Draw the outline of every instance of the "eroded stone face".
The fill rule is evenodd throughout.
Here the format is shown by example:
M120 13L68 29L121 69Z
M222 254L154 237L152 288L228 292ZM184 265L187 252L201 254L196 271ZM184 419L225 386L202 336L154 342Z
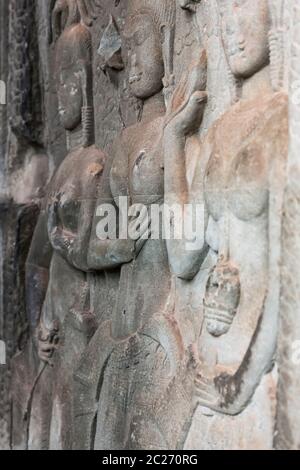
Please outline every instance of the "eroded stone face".
M21 61L18 43L14 49L16 62L25 64L22 72L28 86L25 90L11 90L17 120L4 138L9 139L5 157L12 172L4 175L12 203L0 200L1 244L5 244L1 260L5 283L13 280L12 260L17 259L18 281L12 297L26 308L30 334L19 342L21 350L7 349L7 371L12 373L13 426L11 430L13 447L27 449L234 449L286 447L297 448L300 425L295 412L299 386L294 368L285 354L300 327L293 313L298 309L297 228L292 218L299 202L297 173L298 107L290 92L290 117L288 121L288 57L292 58L292 79L297 80L297 55L299 11L281 0L66 0L29 2L27 13L12 7L10 27L22 28L33 12L40 24L29 23L38 40L43 81L34 75L31 62L37 57L33 39ZM109 203L117 217L122 212L121 198L126 198L129 208L136 204L144 206L138 223L145 231L134 239L121 237L118 226L113 239L98 237L100 205ZM163 230L157 230L151 207L163 205L185 209L164 220L166 230L191 222L197 227L196 242L187 238L183 229L181 237L165 239ZM7 342L14 333L11 302L7 298L0 322L0 338ZM37 85L41 86L40 111L32 108L32 96L38 97ZM12 86L19 83L11 65ZM10 203L14 216L4 218ZM19 226L24 227L25 237L19 237ZM278 430L274 443L275 414ZM55 166L51 180L46 172ZM0 29L0 45L6 41ZM0 121L6 121L1 109ZM190 219L195 213L198 223ZM14 44L13 30L9 40Z
M224 41L225 51L233 74L238 78L247 78L267 64L269 60L269 35L271 24L271 17L269 7L268 0L258 1L260 0L249 1L245 0L224 2L220 1L220 6L222 17L222 36Z
M90 51L89 47L84 48L85 40L88 45L92 39L88 37L89 33L83 25L76 25L68 28L58 40L56 65L57 73L57 87L59 114L62 126L67 130L73 130L80 124L82 116L81 112L83 105L83 94L82 87L85 73L84 62L90 69L91 65L91 59L89 60ZM81 50L82 58L78 58L76 62L73 60L72 56L76 47ZM78 42L82 36L81 43Z
M149 15L140 15L134 17L130 23L130 28L126 32L129 44L129 82L132 93L138 98L142 99L146 99L161 91L162 87L162 80L164 76L164 67L160 34L157 34L157 30L153 18Z

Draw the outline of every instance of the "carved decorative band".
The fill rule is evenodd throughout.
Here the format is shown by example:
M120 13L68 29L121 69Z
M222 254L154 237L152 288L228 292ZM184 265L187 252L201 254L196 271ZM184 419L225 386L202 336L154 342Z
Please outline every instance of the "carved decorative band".
M236 313L236 310L224 310L220 308L217 308L209 306L205 304L204 303L205 311L205 318L208 320L215 320L220 321L229 325L231 325L233 321L234 317Z

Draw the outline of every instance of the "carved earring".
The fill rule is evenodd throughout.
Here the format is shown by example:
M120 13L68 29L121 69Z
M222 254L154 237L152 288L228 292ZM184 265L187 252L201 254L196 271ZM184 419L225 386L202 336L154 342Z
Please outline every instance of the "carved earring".
M86 106L82 107L82 118L83 140L83 147L88 147L94 144L94 118L93 107L91 106Z
M283 44L282 43L282 38L279 32L275 31L276 30L271 30L269 34L270 54L270 66L271 80L274 91L279 91L283 84L283 74L281 60L281 52Z
M166 108L172 95L174 90L175 80L173 70L174 41L174 27L170 27L164 24L161 28L162 46L163 58L165 70L165 74L163 80L164 89L164 93Z
M88 77L92 74L91 70L90 75L84 66L82 68L82 75L81 73L82 80L83 102L84 104L82 108L82 119L83 141L83 147L88 147L94 143L94 116L93 107L91 104L93 99L91 91L92 89L92 84Z

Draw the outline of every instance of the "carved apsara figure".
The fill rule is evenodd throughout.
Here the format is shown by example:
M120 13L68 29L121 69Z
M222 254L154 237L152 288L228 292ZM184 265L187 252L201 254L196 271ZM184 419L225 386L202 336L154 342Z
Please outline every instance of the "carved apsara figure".
M96 195L101 181L105 162L105 155L94 146L92 58L92 45L91 34L81 15L80 2L63 2L59 0L54 7L53 23L55 31L61 32L55 44L55 63L60 122L66 131L68 154L57 170L48 188L48 194L34 236L27 265L27 286L28 306L33 326L38 325L38 348L41 361L26 412L28 424L27 447L35 449L71 449L73 441L73 372L82 353L97 326L97 313L91 308L90 295L92 281L87 273L87 264L83 267L78 265L78 258L83 246L87 246L89 241L87 231L91 229Z
M279 309L279 265L281 226L281 215L288 141L287 95L279 89L282 82L281 55L280 44L279 3L265 0L251 0L225 1L219 0L222 16L224 45L235 88L236 103L224 114L200 140L189 138L200 125L205 92L190 76L179 86L173 100L186 103L167 125L165 131L165 200L170 203L187 204L200 204L204 205L203 226L202 243L190 250L186 249L186 240L172 240L167 244L172 270L179 278L188 280L199 276L199 295L203 295L203 307L201 311L198 348L199 352L195 391L197 403L223 414L235 415L242 412L249 403L262 379L273 367L275 357ZM189 156L192 147L194 165Z
M171 449L180 446L191 404L181 371L185 358L183 342L170 300L171 282L166 245L161 236L155 239L141 237L135 241L131 239L100 240L95 236L97 228L93 228L89 251L89 268L94 269L111 269L121 266L121 274L118 295L112 318L100 326L84 354L76 375L77 386L76 421L76 449ZM175 20L175 2L171 0L164 1L131 0L125 27L125 35L129 44L129 81L133 95L143 101L143 109L140 120L137 124L124 130L115 143L112 168L110 174L110 193L101 196L103 200L110 200L112 195L118 205L121 197L127 198L129 207L137 204L147 208L153 205L162 205L164 197L164 178L161 139L166 110L164 96L168 99L173 85L172 66L172 49ZM147 211L140 219L141 226L149 215ZM145 229L152 229L150 220Z

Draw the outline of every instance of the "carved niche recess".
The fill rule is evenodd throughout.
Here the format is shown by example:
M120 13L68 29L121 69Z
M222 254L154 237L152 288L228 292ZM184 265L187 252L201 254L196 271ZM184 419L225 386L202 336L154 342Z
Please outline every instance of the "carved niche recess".
M299 278L289 243L298 246L294 216L298 205L297 152L298 107L293 101L288 119L288 106L298 75L298 50L299 8L282 0L56 0L36 8L51 26L47 48L49 63L41 68L50 71L55 93L44 77L44 103L53 100L51 112L61 137L47 139L40 130L41 115L30 116L30 124L36 119L39 142L48 152L53 175L47 187L26 263L26 305L30 336L13 361L11 389L12 409L11 445L16 449L158 449L202 449L299 448L300 421L291 416L299 386L286 351L290 349L291 330L299 328L293 314L298 306L297 285ZM130 214L129 226L144 228L136 238L123 238L119 225L113 238L98 237L99 207L109 205L121 221L124 199L128 208L140 207L139 213ZM166 217L155 238L154 206L163 211L166 206L176 208L180 219ZM197 226L193 241L186 236L165 239L164 234L175 232L175 224ZM38 33L40 51L45 51L45 39ZM44 109L46 121L51 111Z

